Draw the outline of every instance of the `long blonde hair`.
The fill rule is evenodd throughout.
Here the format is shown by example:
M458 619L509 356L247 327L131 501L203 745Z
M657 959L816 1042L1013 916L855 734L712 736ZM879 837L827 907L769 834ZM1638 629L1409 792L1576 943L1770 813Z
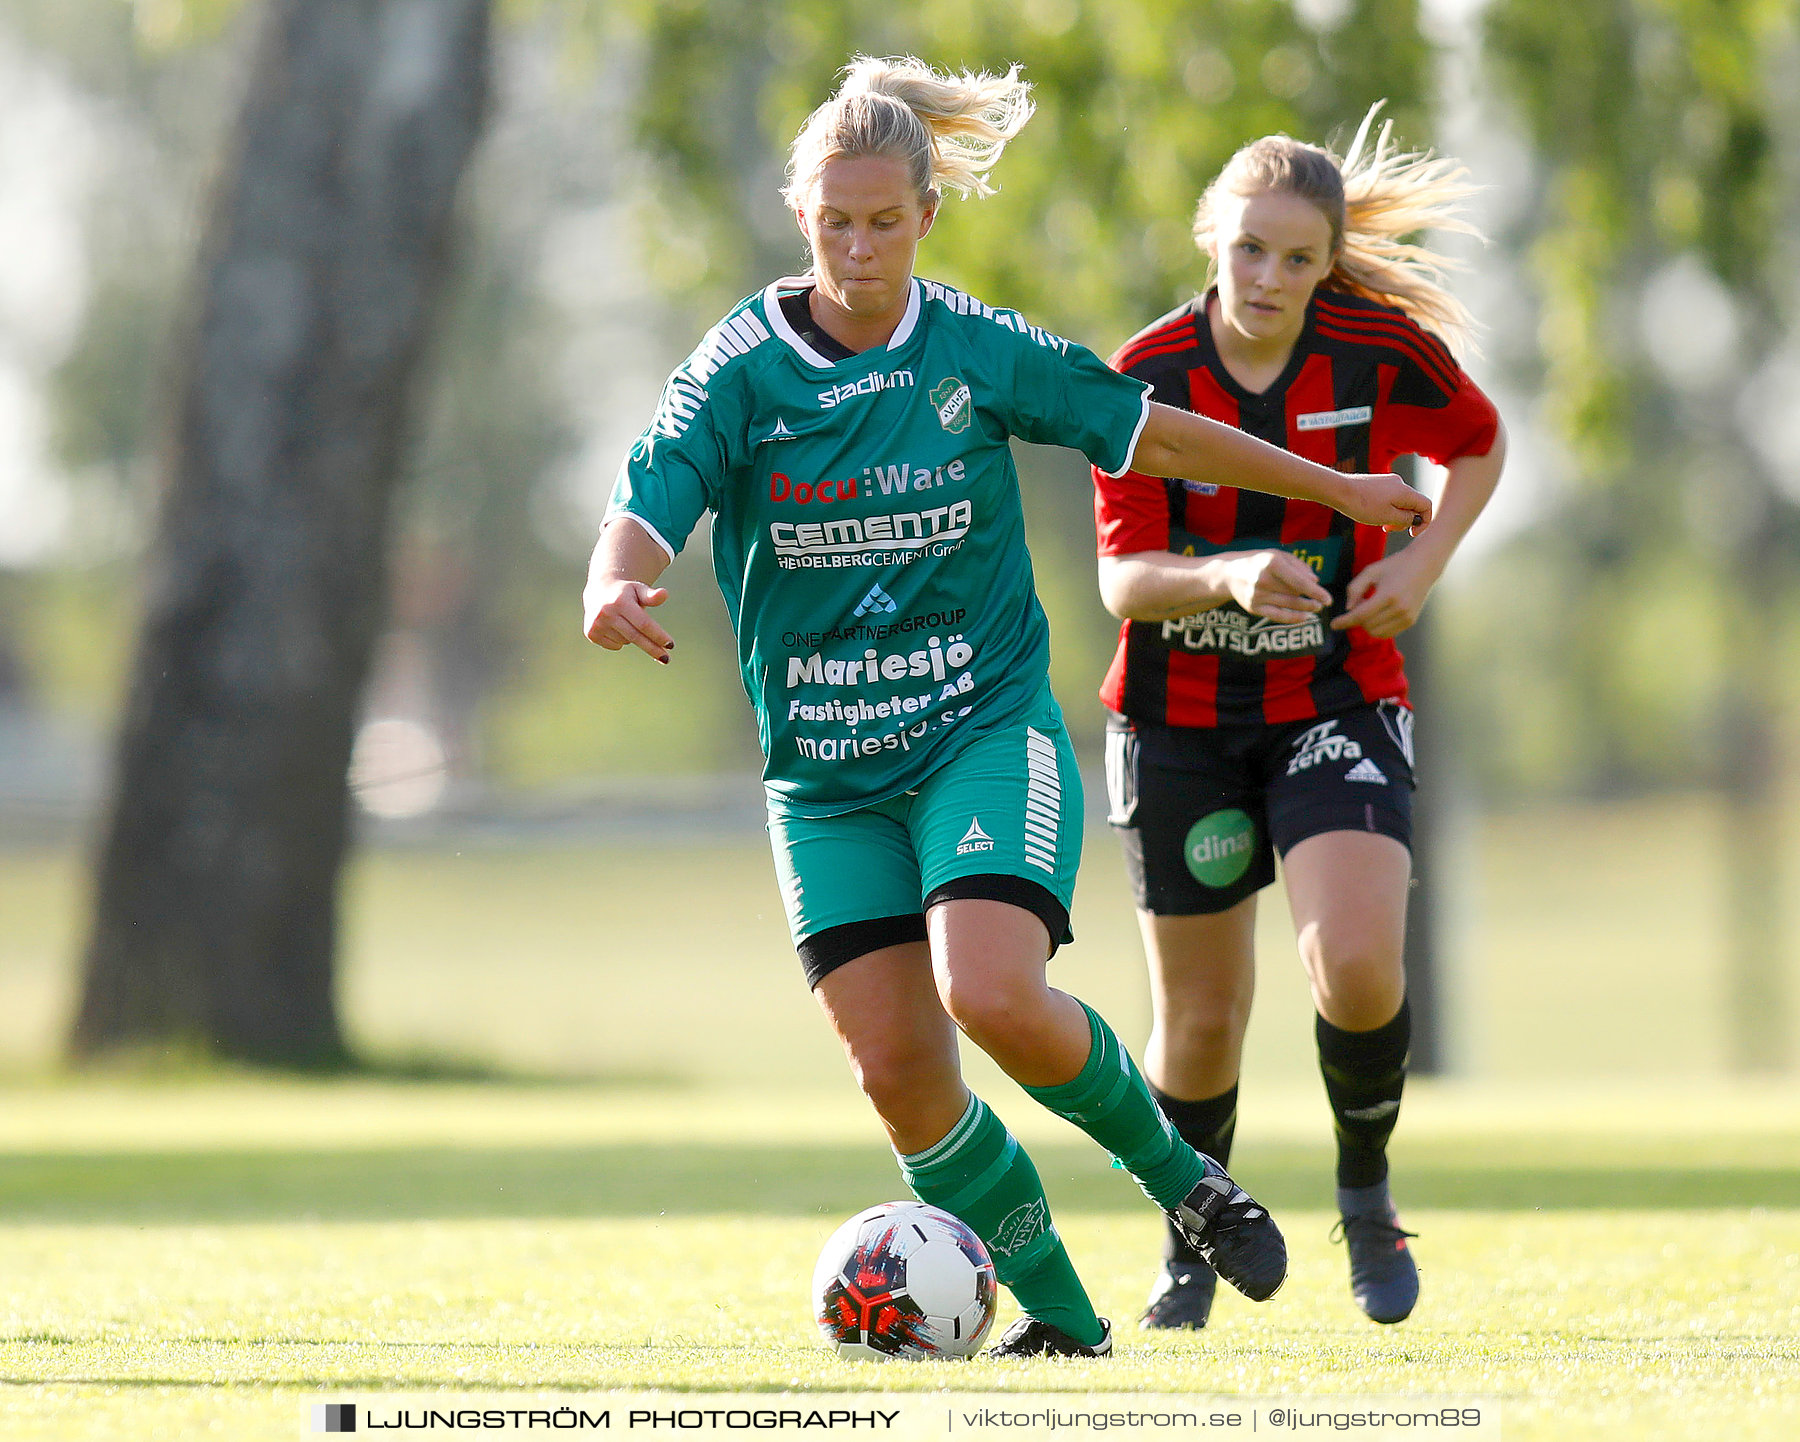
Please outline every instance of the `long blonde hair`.
M880 59L857 55L846 68L839 92L809 115L791 146L783 197L791 205L801 205L821 166L835 156L886 155L904 160L922 202L946 188L983 196L994 193L987 178L1008 141L1022 128L1035 109L1016 63L1003 75L983 73L941 74L914 57Z
M1462 264L1401 238L1428 229L1482 235L1463 214L1465 201L1477 191L1461 163L1426 152L1402 152L1392 139L1392 121L1383 121L1371 144L1370 133L1383 102L1377 102L1364 117L1345 158L1282 135L1264 137L1241 148L1207 188L1197 207L1192 229L1196 243L1213 267L1217 195L1291 194L1315 204L1330 222L1335 263L1321 285L1393 305L1462 354L1472 346L1475 318L1444 282Z

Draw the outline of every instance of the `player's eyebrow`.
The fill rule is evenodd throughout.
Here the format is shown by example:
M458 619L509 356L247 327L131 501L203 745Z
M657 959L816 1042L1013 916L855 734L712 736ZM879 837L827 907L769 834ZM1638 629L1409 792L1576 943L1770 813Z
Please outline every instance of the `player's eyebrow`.
M891 205L870 213L877 216L903 211L905 207L905 202L896 202ZM828 214L837 215L848 215L849 212L828 203L822 203L822 210Z
M1239 233L1238 240L1250 240L1267 250L1283 251L1283 248L1272 244L1255 233L1242 228ZM1312 253L1317 247L1311 243L1306 243L1301 245L1286 248L1285 253L1292 254Z

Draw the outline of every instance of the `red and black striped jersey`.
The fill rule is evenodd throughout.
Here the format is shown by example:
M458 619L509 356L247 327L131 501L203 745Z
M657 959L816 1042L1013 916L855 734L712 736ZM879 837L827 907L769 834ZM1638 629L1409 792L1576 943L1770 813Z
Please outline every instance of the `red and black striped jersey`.
M1280 626L1228 605L1168 622L1127 621L1100 695L1106 706L1136 720L1182 726L1278 724L1325 715L1378 699L1406 700L1407 688L1399 648L1360 629L1333 632L1325 622L1343 609L1350 578L1384 554L1387 535L1318 503L1290 500L1225 485L1156 478L1129 471L1116 479L1095 473L1096 523L1102 556L1166 550L1183 555L1283 547L1313 564L1333 601L1316 622ZM1304 328L1284 373L1262 394L1247 391L1230 376L1214 347L1203 296L1168 314L1135 336L1110 361L1116 370L1151 384L1153 400L1205 415L1317 462L1348 472L1386 472L1397 456L1416 453L1440 464L1490 451L1497 433L1498 413L1441 342L1395 308L1342 292L1321 290L1310 301Z

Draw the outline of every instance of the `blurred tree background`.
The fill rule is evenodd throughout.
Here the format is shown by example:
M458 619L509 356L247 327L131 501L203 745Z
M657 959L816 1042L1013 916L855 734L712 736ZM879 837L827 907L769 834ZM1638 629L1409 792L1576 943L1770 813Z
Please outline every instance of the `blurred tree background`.
M461 204L459 253L400 500L391 605L367 712L407 724L356 762L373 811L576 805L587 794L755 769L754 736L700 542L677 562L667 620L684 644L676 667L597 663L575 624L581 568L617 459L650 412L663 375L726 305L804 257L777 193L788 141L852 52L917 52L941 67L1024 66L1040 111L998 169L999 196L949 204L919 267L1106 352L1202 283L1187 224L1199 189L1241 142L1272 130L1342 146L1371 102L1385 98L1399 138L1469 160L1493 244L1463 256L1469 300L1489 329L1471 369L1499 397L1516 445L1501 499L1435 601L1445 714L1467 792L1484 804L1724 788L1750 851L1774 854L1777 784L1795 741L1793 559L1800 541L1799 59L1791 0L1195 0L931 0L908 8L856 0L502 0L493 112ZM15 817L100 785L93 760L120 704L166 406L168 343L188 291L198 219L248 67L248 0L13 0L0 15L0 76L11 98L0 150L0 216L24 244L0 280L0 806ZM1056 635L1055 681L1079 740L1092 752L1101 717L1092 698L1115 632L1095 597L1086 476L1065 455L1023 455L1034 556Z

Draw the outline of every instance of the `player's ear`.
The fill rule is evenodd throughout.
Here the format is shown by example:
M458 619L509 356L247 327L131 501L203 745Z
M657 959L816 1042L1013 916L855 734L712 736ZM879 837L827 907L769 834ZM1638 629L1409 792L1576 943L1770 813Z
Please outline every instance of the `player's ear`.
M919 233L920 240L928 235L935 221L942 198L941 192L934 188L926 193L924 200L924 206Z

